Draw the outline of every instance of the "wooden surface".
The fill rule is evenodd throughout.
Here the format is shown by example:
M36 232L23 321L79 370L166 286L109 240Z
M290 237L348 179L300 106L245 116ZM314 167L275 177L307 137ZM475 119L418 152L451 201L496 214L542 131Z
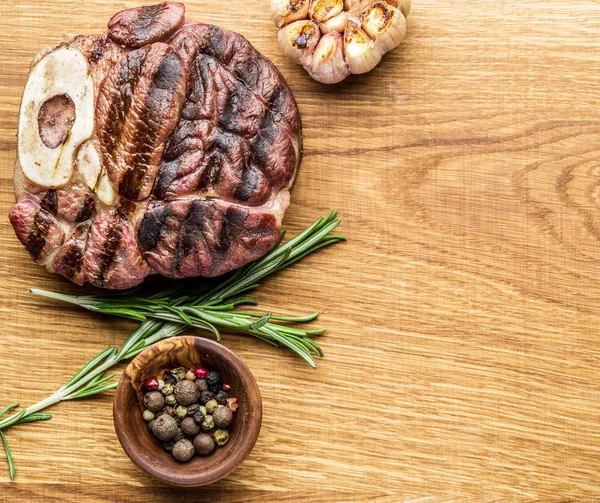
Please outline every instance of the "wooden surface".
M188 17L241 32L279 66L297 97L305 125L305 155L285 225L295 233L332 207L339 209L348 243L322 252L267 282L259 295L262 308L289 313L323 311L319 323L331 330L320 340L327 356L311 371L301 360L254 340L229 336L223 341L243 358L257 378L264 400L264 425L254 451L238 471L208 489L176 492L143 475L122 452L113 430L110 396L55 406L53 420L7 431L17 465L17 480L10 484L4 470L0 473L0 502L204 501L223 502L499 502L503 501L600 502L600 280L600 88L600 2L589 0L515 0L418 0L413 6L406 41L367 76L352 77L336 88L318 85L280 55L266 1L188 1ZM27 286L76 291L62 279L47 274L30 261L4 216L0 221L1 402L33 403L51 393L88 358L109 344L119 344L135 324L97 316L30 296ZM5 216L13 199L11 181L18 107L30 60L38 50L68 34L101 32L111 14L135 1L3 0L0 4L0 213Z

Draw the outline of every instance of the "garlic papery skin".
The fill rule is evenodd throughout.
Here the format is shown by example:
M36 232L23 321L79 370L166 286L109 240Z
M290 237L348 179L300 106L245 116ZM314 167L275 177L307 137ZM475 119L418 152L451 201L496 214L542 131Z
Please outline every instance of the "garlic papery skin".
M319 26L322 33L325 34L331 31L335 31L340 33L344 32L348 19L348 13L344 11L337 15L320 24Z
M371 38L362 30L360 26L353 21L349 19L344 35L344 48L346 59L351 73L356 74L366 73L373 69L381 60L382 54Z
M329 84L337 83L345 79L350 74L348 65L344 59L343 46L343 36L334 30L322 36L315 50L304 58L303 65L312 78L322 83Z
M361 12L360 17L361 25L364 30L375 43L382 55L395 48L401 43L405 36L406 32L406 21L402 13L396 8L391 6L384 1L378 1L370 4Z
M342 12L344 8L344 0L312 0L309 9L309 15L312 20L321 23L326 21L331 18L336 16Z
M287 57L296 64L300 64L305 51L309 52L316 47L321 35L317 24L309 20L300 20L292 23L280 29L278 34L279 46Z
M94 131L94 90L88 62L83 53L76 49L64 47L59 47L43 57L31 70L24 92L20 112L18 131L18 148L19 162L26 178L32 182L44 187L56 188L68 183L73 173L75 150L82 142L90 138ZM68 96L74 106L75 118L62 143L53 149L44 143L40 134L40 111L44 103L59 95Z
M399 9L404 16L405 18L409 15L411 8L411 1L409 0L387 0L387 3Z
M294 21L295 21L307 18L310 4L310 0L271 0L270 9L271 17L276 26L280 28Z

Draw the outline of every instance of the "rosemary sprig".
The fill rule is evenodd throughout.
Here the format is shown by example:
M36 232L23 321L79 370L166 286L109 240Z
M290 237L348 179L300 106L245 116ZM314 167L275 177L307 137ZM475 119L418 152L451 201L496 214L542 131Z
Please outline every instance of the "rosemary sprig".
M306 323L315 319L318 313L303 316L291 317L236 311L237 306L245 304L257 304L257 300L241 294L260 286L259 281L325 246L344 240L342 236L330 234L340 223L333 210L325 217L321 217L305 231L279 246L260 259L227 276L215 285L198 285L196 281L183 281L173 287L148 297L137 296L135 291L99 296L71 296L35 289L30 290L35 294L76 304L92 311L129 318L143 322L130 335L120 348L108 347L93 358L56 392L40 402L4 419L5 414L20 405L14 402L0 411L0 436L8 461L10 479L14 479L15 471L14 462L3 429L20 424L51 419L52 415L40 411L60 402L91 396L116 387L115 373L106 375L107 371L122 361L130 359L157 341L178 335L192 327L208 330L220 340L220 329L251 335L277 346L282 345L297 353L311 365L317 366L312 355L322 356L322 351L311 337L325 330L301 330L287 325Z

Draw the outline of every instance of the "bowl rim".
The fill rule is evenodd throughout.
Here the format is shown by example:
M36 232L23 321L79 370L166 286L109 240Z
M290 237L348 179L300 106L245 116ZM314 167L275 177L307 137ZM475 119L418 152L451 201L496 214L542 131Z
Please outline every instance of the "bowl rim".
M239 467L251 452L257 440L262 424L262 399L258 385L252 373L243 360L232 351L219 343L200 336L177 336L159 341L145 349L130 362L119 380L113 405L113 423L117 437L123 449L127 455L136 466L156 479L171 486L190 487L197 487L211 484L226 477ZM224 361L228 365L236 368L244 375L243 386L250 389L257 398L257 403L252 403L253 413L248 421L248 428L240 450L236 451L236 455L228 458L224 463L193 475L174 474L168 477L163 471L158 469L158 465L152 462L150 457L141 455L135 447L126 428L122 427L122 417L117 413L123 405L125 390L127 386L132 386L128 371L137 359L142 358L146 353L160 351L163 344L167 346L176 343L183 344L185 340L189 340L196 348L199 344L205 351L213 353L217 358Z

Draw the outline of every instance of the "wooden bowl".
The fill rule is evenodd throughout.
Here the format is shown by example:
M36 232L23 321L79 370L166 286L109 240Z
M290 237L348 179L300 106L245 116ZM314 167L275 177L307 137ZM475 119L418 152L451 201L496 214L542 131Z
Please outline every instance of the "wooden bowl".
M262 419L262 402L259 389L254 377L243 361L232 352L220 344L204 338L186 336L175 337L158 342L139 354L127 367L118 384L113 410L114 424L117 436L123 448L132 461L140 468L164 483L177 486L194 487L210 484L227 476L239 466L252 450L260 431ZM206 456L195 455L188 463L179 463L164 448L161 442L151 434L142 416L142 384L145 379L156 375L160 370L178 367L202 367L220 372L224 383L231 385L230 397L238 397L239 408L229 429L230 439L223 448L216 447L212 453Z

